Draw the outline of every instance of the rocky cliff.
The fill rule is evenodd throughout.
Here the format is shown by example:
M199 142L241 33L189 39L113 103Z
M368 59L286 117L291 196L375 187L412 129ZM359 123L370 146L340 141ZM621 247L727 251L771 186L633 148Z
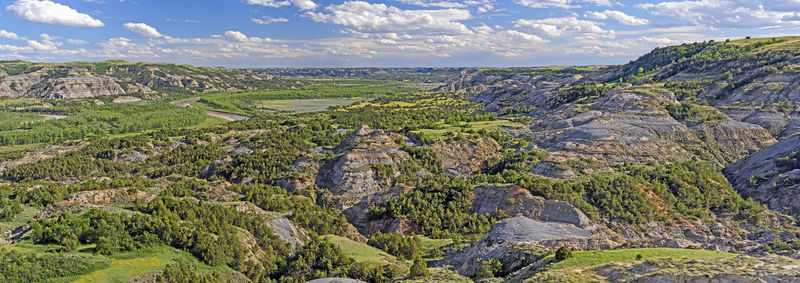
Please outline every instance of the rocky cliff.
M565 87L582 81L591 75L575 70L555 74L549 73L501 76L496 74L471 74L442 88L472 94L470 100L487 105L483 111L503 115L511 113L523 114L533 119L528 130L507 132L527 140L551 153L531 170L535 173L556 178L573 178L580 175L611 171L614 166L627 162L646 163L657 163L688 159L694 156L701 155L723 164L737 160L770 145L776 141L771 132L760 125L739 121L720 112L716 121L698 121L684 119L667 110L670 105L683 105L673 92L659 85L652 84L617 86L602 95L560 104Z
M149 63L135 63L120 61L109 61L90 63L79 62L69 63L30 63L18 61L0 62L0 97L34 97L54 99L82 98L129 94L150 95L160 92L193 92L238 91L263 89L279 84L272 76L254 73L250 71L220 68L206 68L181 65Z
M393 179L400 174L399 166L405 160L409 159L409 154L401 150L396 140L405 140L405 138L397 134L387 133L382 130L373 130L366 126L361 126L355 133L334 150L339 156L325 163L320 169L316 181L317 186L330 190L335 195L335 199L344 207L348 207L366 197L386 191L394 185Z
M800 135L795 135L786 138L775 144L751 156L733 164L725 169L726 176L743 197L751 197L767 205L774 210L789 214L796 218L800 216Z

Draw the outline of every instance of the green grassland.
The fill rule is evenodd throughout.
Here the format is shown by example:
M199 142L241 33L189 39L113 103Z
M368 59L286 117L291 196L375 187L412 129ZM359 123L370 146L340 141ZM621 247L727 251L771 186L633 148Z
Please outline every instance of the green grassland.
M380 266L388 264L394 264L405 265L408 263L404 263L398 260L393 256L381 250L363 243L359 242L343 237L332 235L327 235L323 239L335 244L345 252L350 257L358 263L364 263L369 265Z
M442 259L439 257L430 257L430 253L435 250L440 249L453 244L453 241L450 239L433 239L423 236L418 238L421 240L420 253L425 259L429 260L433 260Z
M485 129L486 130L496 130L506 128L520 128L526 126L525 124L515 122L507 120L497 119L499 120L489 121L463 122L456 124L447 124L442 121L438 122L433 129L421 129L414 132L436 139L443 139L447 134L471 130L477 131Z
M772 46L780 48L783 47L796 45L800 40L800 36L787 36L789 37L766 38L756 38L746 39L732 40L728 43L733 45L740 46L746 46L754 44L763 43L771 43Z
M51 118L45 116L28 113L23 113L7 111L0 111L0 131L7 131L12 130L23 129L31 127L35 124L43 122Z
M597 251L579 251L573 252L574 256L551 266L552 269L556 269L574 267L588 267L611 263L636 260L639 254L644 259L675 258L698 259L731 258L738 256L736 254L703 250L682 249L662 248L641 248L639 249L625 249Z
M252 115L272 105L269 101L280 100L314 99L349 98L360 98L365 100L382 96L393 96L401 94L409 94L421 90L426 86L415 84L392 81L372 81L339 79L335 80L313 80L311 86L295 89L287 89L232 93L226 93L204 95L198 104L205 105L209 109L229 113L243 115Z
M23 205L23 212L14 216L12 220L6 221L0 221L0 232L10 230L25 224L37 214L41 211L41 209L26 205Z
M187 108L177 108L164 101L154 101L144 105L130 104L116 104L99 106L95 105L85 105L83 101L78 100L65 102L61 105L49 108L31 108L29 113L19 115L7 112L1 116L17 117L8 122L0 121L0 126L8 124L9 128L4 131L0 130L0 146L20 145L84 139L93 137L145 132L153 130L181 128L210 125L220 121L213 119L209 119L203 111ZM69 116L62 119L47 119L37 113L57 114ZM28 120L28 123L19 122Z
M199 272L210 272L231 273L230 269L226 267L215 267L204 264L188 252L179 250L168 246L158 246L134 252L119 253L111 256L93 255L94 245L84 245L78 247L75 252L66 253L76 257L84 257L102 263L100 268L86 274L56 278L52 278L47 282L131 282L134 278L146 274L160 272L166 265L178 262L184 262L189 263L197 267ZM14 245L6 246L0 246L2 250L12 250L27 254L47 254L59 246L55 245L35 245L26 240Z
M255 102L254 105L256 108L266 110L271 112L288 113L303 113L323 111L336 106L344 106L367 101L368 99L357 97L351 98L340 98L318 99L300 99L278 100L263 100Z
M169 247L162 246L160 247L155 247L149 250L127 253L123 253L109 257L110 263L108 267L79 277L73 282L129 282L138 276L149 273L160 272L166 265L177 262L188 262L198 267L198 271L203 272L220 271L224 269L220 267L211 267L200 262L188 252L179 250Z

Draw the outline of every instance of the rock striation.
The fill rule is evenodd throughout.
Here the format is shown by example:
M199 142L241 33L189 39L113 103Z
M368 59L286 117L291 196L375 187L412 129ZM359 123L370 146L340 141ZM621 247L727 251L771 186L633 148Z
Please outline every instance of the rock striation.
M374 130L362 125L354 134L333 150L338 156L321 166L316 181L317 186L327 189L333 193L336 199L342 207L346 208L358 202L363 198L389 190L393 185L393 179L400 174L399 167L402 162L410 158L407 152L401 150L395 140L399 139L406 140L400 135L387 133L382 130ZM386 176L380 176L376 166L383 166Z
M34 97L52 99L84 98L132 94L143 95L151 95L159 92L180 91L199 92L251 90L268 87L272 80L272 76L254 73L250 71L220 68L205 68L182 65L147 63L135 63L113 60L103 62L87 63L81 62L57 64L41 63L30 63L18 61L0 62L0 97Z
M744 197L750 197L766 205L771 209L791 215L796 218L800 218L800 163L794 161L800 151L800 135L793 135L785 138L779 142L753 155L728 166L724 171L734 188Z

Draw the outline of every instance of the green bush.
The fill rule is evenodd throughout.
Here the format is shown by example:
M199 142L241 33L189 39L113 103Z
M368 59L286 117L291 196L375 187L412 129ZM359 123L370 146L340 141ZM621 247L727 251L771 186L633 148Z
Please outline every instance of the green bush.
M561 247L555 251L555 259L558 261L562 261L567 259L573 257L573 253L572 250L571 250L566 247Z
M427 263L422 259L420 257L416 257L413 262L412 266L411 266L409 275L412 277L423 277L428 275L428 270Z

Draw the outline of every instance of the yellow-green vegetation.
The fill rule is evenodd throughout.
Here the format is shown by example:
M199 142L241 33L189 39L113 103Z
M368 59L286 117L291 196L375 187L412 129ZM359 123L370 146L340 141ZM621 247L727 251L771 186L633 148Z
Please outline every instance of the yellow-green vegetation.
M434 239L422 236L420 236L421 243L420 252L423 257L428 260L436 260L442 258L441 249L449 245L453 244L452 239Z
M4 221L0 222L0 231L4 231L16 228L26 223L38 213L42 210L40 209L26 205L22 205L23 209L22 213L14 215L13 219L9 221Z
M470 279L461 275L454 271L447 268L428 268L429 273L427 276L416 278L412 278L411 276L407 276L403 278L398 279L397 282L418 283L440 282L451 283L460 283L475 282Z
M454 104L462 104L467 105L470 103L465 101L461 100L454 99L450 97L440 96L442 97L430 98L423 98L415 99L412 101L400 101L378 102L361 103L355 104L346 109L353 109L370 106L378 107L399 108L409 108L432 107L436 107L437 105ZM424 95L425 93L421 93Z
M635 261L618 262L592 267L571 267L540 272L525 280L525 282L618 282L687 281L692 281L691 277L708 279L720 276L727 276L743 280L748 277L756 281L765 274L795 274L798 264L797 260L786 257L770 255L755 257L743 256L733 257L702 258L668 258L646 259ZM790 277L784 277L777 275L784 280L793 281Z
M28 106L41 105L43 102L43 100L38 98L18 97L20 98L0 98L0 107L24 107Z
M527 126L524 124L511 121L499 119L500 120L488 121L462 122L455 124L446 124L443 120L438 122L435 127L435 129L421 129L414 132L437 139L445 137L448 133L452 133L472 130L477 131L484 130L496 130L506 128L521 128Z
M339 236L331 235L327 235L323 239L335 244L345 252L350 257L358 263L364 263L375 266L382 266L388 264L395 264L406 265L408 264L397 260L395 257L379 249L375 248L363 243Z
M641 248L637 249L625 249L597 251L577 251L573 252L573 256L565 260L552 265L551 268L556 269L572 267L590 267L609 263L618 262L647 259L672 258L701 259L728 258L733 258L737 256L736 254L712 251L702 250L663 248Z
M317 112L326 110L331 107L338 106L345 106L361 102L368 101L366 98L355 97L353 98L342 98L320 99L300 99L278 100L264 100L255 102L254 104L257 108L276 112L299 113Z
M800 36L790 36L786 37L766 38L754 38L746 39L732 40L728 43L733 45L740 46L747 46L755 44L770 44L769 49L786 49L789 47L798 47L798 44L800 44Z
M32 124L36 123L40 123L52 118L52 117L45 116L27 113L23 113L6 111L0 111L0 131L6 131L29 128Z
M129 282L136 277L145 274L159 272L167 265L176 262L188 262L197 267L199 272L207 272L217 270L222 268L212 267L201 263L195 258L187 252L168 247L157 247L150 250L119 254L110 257L111 261L109 267L78 277L74 282Z
M363 99L381 97L396 96L402 94L410 94L423 89L423 86L394 81L377 81L365 80L338 79L334 80L313 80L311 86L295 89L282 89L236 93L232 94L228 93L212 94L203 96L199 103L211 109L228 113L243 115L249 115L264 109L268 109L271 104L270 100L292 100L303 99L312 100L339 98L359 98ZM286 102L282 106L287 107Z

